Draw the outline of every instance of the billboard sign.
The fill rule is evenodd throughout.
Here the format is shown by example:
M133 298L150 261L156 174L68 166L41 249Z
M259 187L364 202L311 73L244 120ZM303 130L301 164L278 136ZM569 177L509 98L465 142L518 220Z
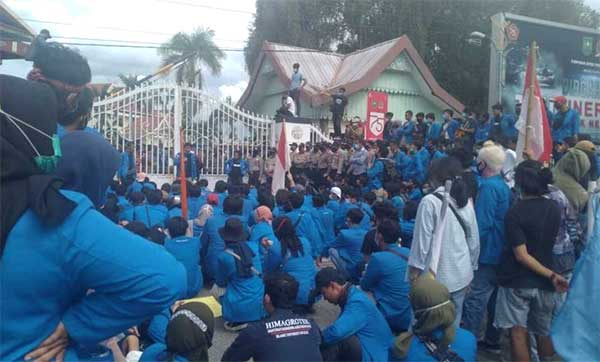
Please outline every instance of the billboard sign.
M591 30L587 32L579 28L527 18L506 16L504 24L504 32L507 42L504 52L505 59L504 86L502 92L502 102L506 110L514 112L515 101L522 95L529 47L534 40L539 44L537 74L543 97L549 100L558 95L564 95L572 108L578 111L581 117L580 133L589 133L595 140L600 141L600 34ZM550 110L554 112L553 105L548 103Z

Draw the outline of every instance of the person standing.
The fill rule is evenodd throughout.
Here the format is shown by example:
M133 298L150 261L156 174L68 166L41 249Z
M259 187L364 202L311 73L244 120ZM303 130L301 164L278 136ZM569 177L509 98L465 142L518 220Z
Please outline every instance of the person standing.
M415 123L412 118L414 113L410 110L405 112L405 120L403 124L397 129L396 133L396 137L401 144L408 145L412 144L413 138L413 132L415 127Z
M445 157L432 162L429 171L429 183L435 191L425 196L420 202L415 223L415 228L409 261L411 282L415 280L421 274L429 269L429 261L431 257L434 236L433 233L439 220L444 196L444 183L448 180L452 180L447 221L442 240L436 277L450 291L452 300L456 308L456 326L460 323L462 316L463 303L469 286L473 278L473 271L477 269L479 254L479 237L475 212L469 197L466 184L462 177L463 171L459 161L451 157Z
M191 181L196 179L198 176L197 160L196 156L192 150L192 144L187 142L184 146L184 150L183 154L185 158L184 163L186 178ZM181 153L178 153L175 158L174 165L175 163L177 177L180 177L180 172L181 157L182 157Z
M493 317L495 309L495 300L488 304L491 297L497 292L497 268L505 242L504 219L510 205L511 192L501 173L505 160L504 150L498 145L486 145L479 152L477 159L477 168L480 174L479 188L475 205L475 209L480 238L480 246L479 267L475 273L473 282L471 286L471 291L465 301L463 319L464 328L478 336L486 307L490 306L488 315ZM496 347L499 343L499 336L492 323L492 318L488 318L487 330L483 339L483 344L489 347Z
M493 117L491 119L491 130L489 135L491 139L497 142L503 138L509 138L507 139L517 138L518 134L518 131L515 126L516 120L514 116L509 114L504 114L502 105L498 103L492 106Z
M426 122L429 126L426 135L426 141L427 143L431 141L435 142L439 141L442 136L442 124L440 121L436 121L434 113L428 113L426 116Z
M252 156L249 161L249 170L250 174L248 183L256 187L258 187L260 183L261 175L263 169L263 165L264 161L261 157L260 151L261 150L257 149L253 151Z
M580 116L578 112L568 106L567 99L563 96L558 96L554 98L554 104L556 111L552 118L552 138L554 143L560 143L567 137L572 137L576 139L579 133L580 125Z
M348 104L348 100L345 94L345 88L341 87L336 94L332 95L332 103L330 109L332 113L332 119L334 127L334 137L342 137L341 128L341 123L345 110L346 105Z
M489 115L486 111L481 117L481 118L477 124L476 129L474 136L474 140L475 144L482 144L489 139L490 129L491 131L491 126L489 120Z
M291 81L290 86L288 92L289 95L293 100L296 106L296 112L291 112L296 114L294 115L300 118L301 108L301 100L300 98L302 89L306 86L307 82L306 78L299 72L300 64L295 62L293 65L293 72L291 76Z
M120 167L119 165L118 175L119 181L123 184L129 185L134 181L136 174L136 166L134 152L132 143L128 143L125 149L121 154Z
M349 161L350 165L348 171L349 174L353 175L354 181L355 182L360 178L366 174L367 170L367 159L368 155L364 145L364 141L359 141L353 146L355 151L350 157Z
M271 184L276 164L276 157L277 157L275 149L269 149L268 154L268 158L265 160L264 165L264 170L263 175L265 180L264 181L269 185Z
M248 162L241 157L241 153L239 150L235 150L233 158L226 161L225 168L225 172L228 176L228 185L238 185L242 184L242 180L244 176L248 173Z
M520 190L521 198L508 211L505 218L506 247L501 257L497 276L500 287L498 291L495 319L495 324L498 328L509 329L512 361L531 361L529 342L529 332L535 336L540 360L549 360L555 353L549 334L556 300L555 292L564 293L568 289L569 283L564 277L553 271L553 247L559 230L561 218L561 210L555 201L543 196L548 193L548 185L552 180L552 173L538 161L528 160L520 163L515 172L515 187Z

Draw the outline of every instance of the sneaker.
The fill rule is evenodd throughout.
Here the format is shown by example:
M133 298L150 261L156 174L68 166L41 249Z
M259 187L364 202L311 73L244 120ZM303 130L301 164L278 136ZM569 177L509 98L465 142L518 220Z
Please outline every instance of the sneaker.
M248 324L246 323L238 323L230 322L226 322L224 323L224 327L227 331L234 332L238 332L246 328Z

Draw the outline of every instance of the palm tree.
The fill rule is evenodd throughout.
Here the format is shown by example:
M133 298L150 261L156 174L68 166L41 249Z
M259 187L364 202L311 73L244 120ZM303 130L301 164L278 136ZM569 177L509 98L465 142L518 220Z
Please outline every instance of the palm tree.
M213 39L214 35L214 31L210 29L200 28L190 34L180 32L176 34L166 43L161 46L158 51L162 58L162 65L175 64L185 60L184 64L177 68L176 75L176 82L180 85L185 82L190 87L202 88L203 82L203 76L202 72L205 67L209 69L213 75L217 75L221 72L222 66L221 62L225 57L224 52L218 48Z
M130 74L126 75L122 73L121 72L118 76L128 91L129 90L133 89L138 85L137 82L138 76L134 74Z

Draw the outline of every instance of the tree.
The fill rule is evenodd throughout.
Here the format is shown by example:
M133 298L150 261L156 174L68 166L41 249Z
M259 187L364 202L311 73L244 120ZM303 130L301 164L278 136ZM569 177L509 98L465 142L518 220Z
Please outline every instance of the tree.
M136 87L138 84L137 82L138 76L133 74L128 74L126 75L122 73L119 73L118 76L124 85L127 90L130 90Z
M434 1L412 0L297 0L280 1L257 0L257 11L245 50L246 64L249 71L253 71L264 40L321 50L333 50L345 54L404 35L408 36L440 84L448 91L468 106L481 110L485 109L488 91L489 59L489 48L471 46L466 41L472 31L478 31L491 34L490 16L500 12L506 12L575 25L598 28L600 24L600 15L584 4L582 0L488 0L484 1L462 0L438 0Z
M176 82L180 85L184 83L190 87L202 88L204 78L202 73L205 67L214 75L220 74L222 67L221 61L225 58L225 53L214 43L214 31L210 29L200 28L190 34L180 32L176 34L166 43L161 46L158 51L162 58L162 65L175 64L182 61L185 63L176 69Z

